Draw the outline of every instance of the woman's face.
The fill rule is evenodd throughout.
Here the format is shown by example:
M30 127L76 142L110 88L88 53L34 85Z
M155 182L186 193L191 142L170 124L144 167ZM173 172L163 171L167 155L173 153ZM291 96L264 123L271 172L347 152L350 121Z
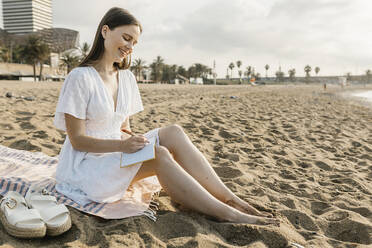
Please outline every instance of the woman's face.
M102 35L104 39L105 54L112 58L114 62L120 63L127 56L132 53L134 46L138 41L140 34L140 30L139 26L135 25L127 25L119 26L110 31L109 27L105 24L102 28Z

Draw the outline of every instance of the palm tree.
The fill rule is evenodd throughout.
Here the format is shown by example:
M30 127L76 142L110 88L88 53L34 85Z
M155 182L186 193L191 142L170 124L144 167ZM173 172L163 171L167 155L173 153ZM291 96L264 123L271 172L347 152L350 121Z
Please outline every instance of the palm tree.
M270 68L268 64L265 65L266 74L266 78L268 78L267 73L269 69Z
M318 67L314 67L316 68L314 69L317 76L320 70L321 69L317 66Z
M40 63L40 75L41 77L42 69L42 65L43 63L49 55L49 48L46 44L42 42L41 37L36 36L34 35L30 35L26 43L22 48L22 49L21 53L24 58L26 62L33 65L33 69L34 81L36 81L36 64Z
M39 62L40 66L39 77L39 81L43 80L42 79L42 77L43 63L48 61L48 60L50 56L50 50L47 44L43 43L41 43L39 49Z
M68 73L80 63L80 59L79 56L76 56L71 53L68 53L61 57L61 65L67 67L67 73Z
M150 66L152 70L151 74L155 81L158 82L161 80L162 68L163 70L164 63L164 59L160 57L162 56L157 56L157 57L154 61Z
M280 71L282 70L280 68L275 74L277 78L277 81L282 82L284 79L284 72Z
M232 80L232 75L233 69L235 66L233 62L232 61L229 65L229 66L231 73L231 78Z
M177 75L178 70L178 66L175 64L174 64L170 66L170 76L171 80L175 80Z
M186 69L182 66L178 66L177 70L177 74L181 75L182 76L187 77L187 73Z
M241 84L241 80L242 72L240 69L240 65L241 67L242 63L239 59L236 63L236 64L238 68L239 80L239 84Z
M242 64L242 63L239 59L236 63L236 64L238 68L239 69Z
M145 69L147 67L145 63L146 63L145 61L139 58L137 60L136 58L133 64L132 69L133 69L135 73L136 79L138 81L140 80L139 76L140 76L144 68Z
M189 79L190 78L192 77L195 78L197 77L197 74L195 65L193 65L189 67L187 71Z
M205 66L199 63L195 63L194 65L195 69L195 76L198 77L202 77L204 73L205 69Z
M370 82L371 72L371 71L369 68L366 72L367 82L368 84Z
M289 77L291 81L294 81L295 77L296 70L294 69L295 68L291 69L288 71Z
M346 73L347 80L350 81L351 81L351 74L352 76L351 72L347 72L349 73Z
M304 70L306 73L306 77L310 77L310 73L312 69L310 66L311 65L306 65L304 69Z
M81 47L80 45L80 50L82 54L82 59L81 57L82 61L88 54L90 50L90 45L86 42L85 41L82 45Z
M15 45L12 50L12 57L11 55L13 63L19 63L23 64L26 63L25 59L24 59L22 54L23 46L18 44L19 45Z
M246 70L244 74L245 74L245 77L246 75L248 80L249 80L249 76L250 76L252 72L252 68L253 67L250 66L246 67Z

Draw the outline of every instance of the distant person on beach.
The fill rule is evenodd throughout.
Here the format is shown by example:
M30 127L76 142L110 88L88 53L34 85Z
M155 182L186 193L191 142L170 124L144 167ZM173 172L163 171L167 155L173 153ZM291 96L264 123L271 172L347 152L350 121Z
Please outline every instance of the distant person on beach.
M99 24L91 50L81 64L67 75L59 96L54 122L57 128L67 131L66 139L61 150L56 175L57 183L56 190L79 202L86 200L109 203L122 199L128 187L137 181L152 176L157 176L162 187L174 201L186 207L216 218L217 220L236 223L271 224L279 225L279 220L272 217L270 213L261 212L234 194L221 180L201 152L196 148L180 126L176 124L154 129L143 135L121 133L122 128L130 131L130 116L144 110L135 77L129 69L131 61L131 54L142 33L142 27L138 20L125 9L114 7L107 12ZM119 164L121 152L132 153L142 149L148 141L146 137L157 136L156 158L130 167L120 168Z

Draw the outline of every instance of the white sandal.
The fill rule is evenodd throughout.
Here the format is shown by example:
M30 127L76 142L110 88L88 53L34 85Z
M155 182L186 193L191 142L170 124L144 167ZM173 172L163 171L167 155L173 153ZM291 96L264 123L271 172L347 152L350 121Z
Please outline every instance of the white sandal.
M24 197L17 192L13 191L9 191L0 201L0 218L3 225L5 229L10 235L21 238L37 238L44 237L46 233L46 227L39 212L35 209L28 209L26 202Z
M38 210L42 218L46 225L46 234L50 236L56 236L61 234L67 231L71 228L71 219L69 211L65 205L61 204L57 204L57 199L53 196L49 195L49 192L44 189L35 189L31 186L26 195L25 199L27 203L30 208Z

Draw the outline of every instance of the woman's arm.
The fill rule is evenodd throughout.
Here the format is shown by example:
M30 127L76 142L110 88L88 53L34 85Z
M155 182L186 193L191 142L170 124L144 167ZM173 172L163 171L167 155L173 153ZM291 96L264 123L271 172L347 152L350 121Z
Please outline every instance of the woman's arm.
M136 135L124 140L109 139L99 139L91 137L86 135L85 130L85 120L79 119L69 114L65 114L66 128L68 136L73 147L76 150L87 152L99 153L118 152L125 152L129 153L137 151L143 148L147 140L141 135Z

